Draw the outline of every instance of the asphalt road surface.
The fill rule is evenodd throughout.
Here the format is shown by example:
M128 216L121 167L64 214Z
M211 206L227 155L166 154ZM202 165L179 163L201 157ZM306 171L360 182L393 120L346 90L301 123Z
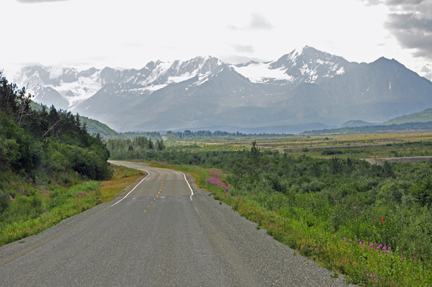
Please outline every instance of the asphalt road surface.
M293 250L268 236L265 230L257 230L255 224L242 217L228 206L221 204L195 185L192 177L188 176L194 195L181 172L165 169L151 168L143 164L122 162L115 162L125 166L145 170L150 173L146 179L137 181L135 189L124 198L120 197L110 203L106 203L64 221L40 234L26 238L24 243L16 242L0 247L0 286L347 286L341 278L330 278L332 273L299 255L293 255Z

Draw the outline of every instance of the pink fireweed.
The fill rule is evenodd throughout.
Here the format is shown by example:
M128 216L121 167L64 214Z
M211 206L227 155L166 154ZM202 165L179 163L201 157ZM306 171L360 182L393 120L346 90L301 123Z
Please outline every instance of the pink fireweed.
M225 189L225 191L231 188L230 187L230 186L225 185L219 182L219 180L218 175L219 177L221 175L220 171L214 170L213 172L209 174L211 176L205 180L211 183L211 184L216 185Z

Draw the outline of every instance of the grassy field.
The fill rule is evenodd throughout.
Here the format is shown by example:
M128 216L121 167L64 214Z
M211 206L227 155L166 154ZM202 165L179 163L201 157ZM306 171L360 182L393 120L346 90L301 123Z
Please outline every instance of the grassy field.
M394 133L372 134L356 134L317 136L303 136L299 135L291 136L271 136L265 137L261 136L257 137L251 136L233 138L232 140L220 139L216 140L192 141L179 141L167 145L174 150L187 150L191 151L195 150L218 151L222 150L227 151L232 151L250 149L250 144L254 139L257 143L257 146L262 150L282 150L287 153L294 156L306 155L311 157L326 158L333 158L331 157L358 159L369 158L383 158L396 157L419 156L432 156L432 145L428 144L432 141L432 132L411 133ZM332 147L336 147L333 152L329 152Z

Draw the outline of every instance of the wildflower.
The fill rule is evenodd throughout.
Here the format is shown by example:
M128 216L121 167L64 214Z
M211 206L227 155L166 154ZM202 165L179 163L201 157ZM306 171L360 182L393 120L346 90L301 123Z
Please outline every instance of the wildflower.
M384 223L384 217L382 217L382 223Z
M387 247L385 246L384 245L383 250L386 250Z
M344 242L346 239L346 237L343 237Z
M337 237L335 233L334 237Z
M359 244L362 244L362 241L359 241Z
M373 246L373 243L371 241L370 246Z
M375 279L375 282L379 282L378 281L375 277L374 281Z
M350 242L352 242L352 239L349 239Z
M13 201L15 200L10 194L9 197L12 202Z
M388 250L391 250L391 247L388 247Z
M365 272L367 272L367 269L365 269Z
M402 263L404 259L401 257L400 262L401 260L401 264Z

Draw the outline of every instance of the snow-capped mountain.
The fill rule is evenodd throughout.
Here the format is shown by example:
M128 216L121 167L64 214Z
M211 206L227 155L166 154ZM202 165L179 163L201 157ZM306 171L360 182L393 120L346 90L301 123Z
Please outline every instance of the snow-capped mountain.
M16 78L18 85L26 87L27 91L35 95L35 101L50 105L54 98L58 98L56 102L62 102L61 108L68 108L73 111L78 104L93 96L106 85L111 84L120 84L124 90L132 90L144 93L151 93L172 83L177 83L191 78L196 76L203 77L207 75L218 66L222 65L221 61L212 57L197 57L188 61L175 61L171 63L165 63L160 61L150 62L140 70L131 69L125 70L117 70L107 67L101 70L93 68L79 72L72 68L59 68L38 66L24 67ZM43 88L49 88L59 93L50 97L41 97L39 92ZM70 103L65 106L63 101L58 97L59 95Z
M432 106L432 83L411 71L396 61L382 58L370 64L349 62L342 58L307 46L302 49L293 51L273 61L260 63L253 62L237 65L227 64L214 57L198 57L186 61L162 62L150 62L141 69L118 70L107 67L101 70L93 68L83 71L77 71L72 68L56 68L36 66L23 68L15 81L36 96L35 101L69 110L102 121L118 131L140 131L231 126L242 128L295 125L305 127L316 123L334 126L353 119L375 122L384 121L400 115L416 112Z
M303 83L319 83L324 80L331 78L337 75L341 75L350 70L359 66L361 64L348 62L344 58L327 53L319 51L311 47L306 46L300 50L294 50L288 54L284 55L275 61L261 63L255 62L251 62L244 64L240 64L235 66L236 71L255 83L275 84L296 86Z
M92 96L103 87L100 77L100 70L93 68L79 72L72 68L61 68L38 66L29 66L21 69L20 74L16 77L16 81L19 86L26 87L27 91L36 96L35 101L49 106L53 104L58 108L69 109L75 106L79 103Z
M226 64L214 57L198 57L185 61L164 62L160 61L150 62L143 68L139 70L134 69L118 70L107 67L101 70L93 68L79 72L73 68L61 68L38 66L23 67L15 80L19 86L25 86L28 91L36 96L34 101L49 105L54 103L60 108L72 110L82 110L82 107L77 109L78 105L93 96L105 86L109 84L119 84L120 86L114 93L121 97L132 98L142 95L148 95L173 83L178 83L198 76L197 84L207 79L216 68L223 65L229 66L253 83L261 83L285 86L291 88L303 83L318 83L324 79L339 75L360 64L351 63L340 57L319 51L307 46L300 50L295 50L274 61L261 63L251 62L245 64L233 65ZM41 96L43 91L46 96Z

